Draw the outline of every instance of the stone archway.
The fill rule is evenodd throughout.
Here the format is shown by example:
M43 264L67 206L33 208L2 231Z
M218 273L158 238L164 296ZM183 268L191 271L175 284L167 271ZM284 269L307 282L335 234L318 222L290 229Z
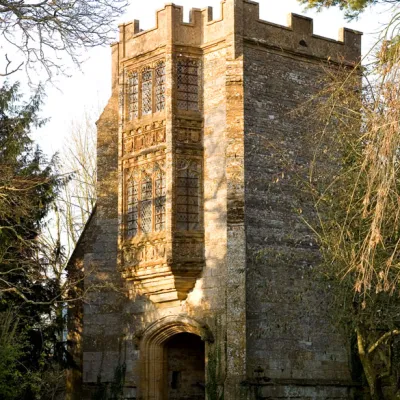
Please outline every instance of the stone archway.
M144 330L141 336L140 347L141 362L140 397L144 400L165 400L168 395L167 389L168 385L168 359L165 344L175 335L182 333L187 333L199 336L205 342L213 342L213 338L209 329L195 320L184 316L169 316L163 318L152 324Z

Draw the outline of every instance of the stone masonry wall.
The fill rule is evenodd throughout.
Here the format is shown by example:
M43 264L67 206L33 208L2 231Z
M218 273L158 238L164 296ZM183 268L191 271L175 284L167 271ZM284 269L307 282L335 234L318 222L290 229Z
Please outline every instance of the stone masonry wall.
M329 317L329 291L315 278L314 268L319 261L318 250L314 239L304 220L312 221L313 212L312 201L302 187L316 148L310 140L307 115L293 112L315 94L319 88L318 80L323 72L323 64L319 62L273 50L258 49L248 45L245 49L245 146L247 261L247 325L248 375L250 380L273 384L260 389L261 397L276 398L286 397L291 390L298 394L292 398L347 398L347 389L330 391L324 385L350 383L348 345L335 330ZM301 386L314 384L314 388Z
M121 290L122 286L120 278L116 268L117 252L118 214L117 202L118 194L117 165L118 156L117 147L118 132L117 127L117 98L113 95L98 122L97 154L98 176L98 197L95 224L95 234L90 248L85 254L84 258L85 280L85 288L88 292L85 299L83 325L83 379L85 386L84 396L89 397L93 389L91 385L95 384L99 379L103 382L108 382L113 380L115 370L121 362L121 351L123 347L122 312L125 297Z
M96 233L96 208L93 209L92 214L87 222L75 249L69 260L67 268L69 283L73 285L69 289L68 295L73 301L68 304L67 326L68 330L68 350L74 361L76 367L67 371L67 381L66 400L80 400L82 396L83 342L83 316L84 302L82 298L84 291L84 261L85 253L92 253L92 246Z

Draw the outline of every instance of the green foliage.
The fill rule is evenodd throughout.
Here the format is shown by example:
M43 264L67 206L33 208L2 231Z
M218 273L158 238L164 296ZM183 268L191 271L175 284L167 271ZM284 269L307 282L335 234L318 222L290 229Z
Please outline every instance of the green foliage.
M328 147L329 151L316 150L316 160L323 155L324 160L315 163L309 180L313 191L320 224L316 229L324 261L318 270L327 280L335 296L335 317L348 331L349 336L356 335L356 345L366 379L373 399L385 399L384 385L390 385L397 390L396 367L392 355L394 339L400 332L399 308L400 248L400 163L398 150L400 146L400 133L398 117L400 110L400 90L399 47L395 41L382 41L376 60L361 71L358 67L352 71L347 68L327 70L326 80L315 115L319 118L315 125L322 128L317 134L316 143L326 143L328 137L334 137L335 142Z
M19 297L25 300L44 300L42 294L52 289L52 282L46 281L46 286L38 284L43 280L43 254L38 244L37 238L57 191L58 181L54 171L54 160L47 162L39 149L34 147L29 135L33 126L39 126L46 122L38 117L43 92L39 90L27 103L21 104L21 96L18 91L18 83L11 86L5 84L0 90L0 168L2 172L0 178L0 270L2 277L0 284L0 298L9 299Z
M2 316L18 313L18 319L11 324L0 320L4 325L0 352L2 352L0 378L3 392L0 398L19 399L52 398L63 379L62 367L70 362L62 341L64 321L62 297L62 275L56 274L54 266L62 262L63 255L60 246L48 247L39 239L46 218L58 191L59 179L56 173L53 159L48 162L29 137L32 127L40 126L46 121L39 117L39 111L44 93L39 89L27 102L23 102L18 84L11 85L5 84L0 90L0 288L0 312Z
M0 313L0 394L0 398L7 400L18 399L23 390L23 376L18 367L18 362L23 354L23 345L18 337L16 332L17 330L18 321L13 320L13 316L11 311Z
M399 0L335 0L298 0L301 4L305 4L309 8L315 8L320 11L325 8L336 6L340 7L340 9L344 10L347 18L351 19L355 18L369 6L375 5L379 3L389 3L394 4L399 3Z

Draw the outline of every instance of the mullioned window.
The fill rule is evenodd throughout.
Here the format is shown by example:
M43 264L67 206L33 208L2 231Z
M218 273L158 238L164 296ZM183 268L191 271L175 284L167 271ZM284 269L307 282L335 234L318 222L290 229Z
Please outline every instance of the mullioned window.
M142 115L147 115L152 113L152 70L148 67L146 67L142 72Z
M165 93L166 89L165 85L166 71L166 66L164 61L160 61L157 65L155 69L155 80L156 78L155 89L156 111L157 112L161 111L165 109Z
M201 188L200 184L201 180L201 162L196 160L192 160L188 162L182 161L179 162L177 170L177 176L176 189L177 193L176 204L177 208L176 221L177 230L196 230L200 229L200 222Z
M199 111L199 64L198 60L192 59L180 59L177 63L177 101L178 109L189 111Z
M129 74L128 79L128 103L129 111L128 109L129 119L132 120L138 118L139 114L139 84L138 73L134 72Z
M161 231L165 230L166 216L166 179L165 172L157 163L154 168L150 168L150 174L148 169L143 170L139 173L127 174L127 228L126 232L128 237L133 237L139 234L147 234L156 231Z

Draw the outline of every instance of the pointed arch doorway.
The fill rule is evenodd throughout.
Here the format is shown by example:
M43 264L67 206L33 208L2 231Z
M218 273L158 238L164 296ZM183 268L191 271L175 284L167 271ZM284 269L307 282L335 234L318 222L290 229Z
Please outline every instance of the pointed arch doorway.
M140 396L144 400L205 400L205 377L207 344L213 341L210 330L205 326L190 318L178 316L168 316L149 326L142 334L140 347L141 365Z
M167 394L166 399L171 400L205 400L205 345L199 336L191 333L177 333L169 339L165 344L166 360L166 377L167 379L165 393Z

